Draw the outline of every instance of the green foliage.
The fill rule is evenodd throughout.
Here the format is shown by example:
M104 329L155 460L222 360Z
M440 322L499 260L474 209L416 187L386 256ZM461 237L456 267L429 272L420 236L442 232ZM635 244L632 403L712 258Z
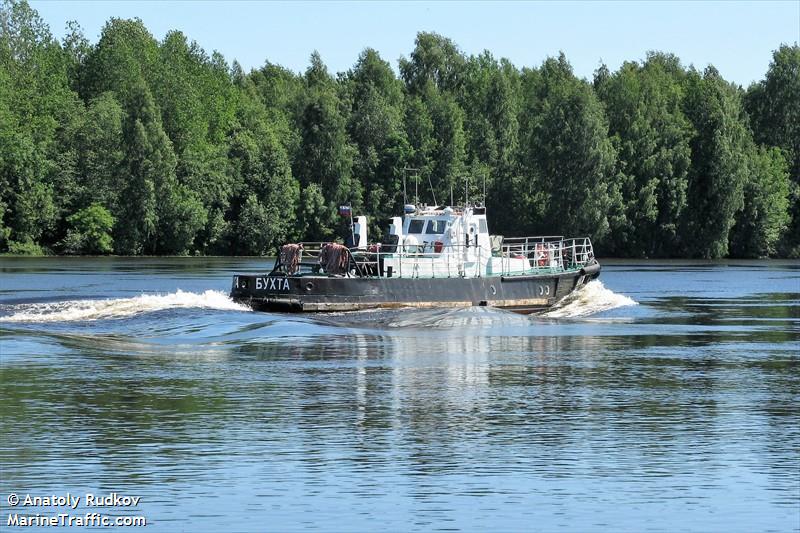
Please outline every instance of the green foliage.
M113 240L110 233L114 225L114 218L108 210L99 204L95 203L68 217L67 221L71 227L62 245L65 253L74 254L90 254L97 255L108 254L113 251Z
M345 83L345 90L352 104L347 128L349 136L356 148L352 170L360 183L360 188L365 191L364 208L378 219L385 219L398 211L402 205L402 173L412 153L403 126L403 85L397 80L388 63L382 60L376 51L367 48L360 56L353 70L348 73ZM384 229L376 227L377 232Z
M76 133L74 141L78 158L78 175L83 177L77 205L88 205L95 202L111 207L112 211L119 212L120 208L119 192L124 189L123 170L125 147L123 136L123 125L127 116L112 92L106 92L92 99L87 108L84 122Z
M487 51L479 56L469 58L465 69L464 80L464 89L460 104L465 114L465 130L468 136L467 148L469 160L485 162L492 170L493 176L507 172L514 166L514 162L519 146L519 124L518 115L520 111L519 75L515 68L505 60L499 63Z
M697 133L691 141L692 163L689 171L688 212L684 234L684 245L689 253L703 258L718 258L728 255L729 233L735 221L736 214L743 206L743 188L747 178L747 161L745 155L747 144L750 138L742 118L741 98L735 88L724 81L713 67L708 67L702 77L692 70L687 78L684 108Z
M310 184L302 190L300 204L300 225L301 233L307 236L308 240L317 241L328 240L333 234L332 229L327 229L332 226L330 210L328 206L320 186L316 184Z
M792 183L792 200L790 207L792 220L783 245L784 253L800 257L800 47L796 44L792 46L782 45L773 53L773 59L763 81L753 85L748 89L745 100L756 141L762 145L779 147L784 151L789 167L790 178Z
M431 178L432 185L439 199L446 198L451 188L456 188L460 178L464 176L466 154L465 149L466 142L463 124L464 119L463 112L452 95L439 93L432 86L428 86L428 91L425 95L433 127L434 147L431 156L432 163Z
M305 104L305 95L306 87L304 78L280 66L268 62L259 70L251 72L248 78L259 98L258 104L249 104L265 110L267 119L290 157L299 156L300 134L297 125Z
M618 222L621 201L615 171L616 153L607 136L607 126L601 105L587 83L576 78L563 55L556 59L546 59L539 74L526 89L527 110L533 117L528 134L524 140L523 159L528 187L528 205L525 214L528 226L538 232L557 232L563 234L588 234L599 241L604 239Z
M21 180L18 184L21 189L15 192L14 215L11 220L12 235L16 236L18 240L25 242L29 240L36 241L48 236L54 228L57 213L53 191L50 185L35 181Z
M80 93L86 100L107 91L113 91L119 101L128 106L130 98L136 98L142 84L150 85L156 75L161 70L158 65L159 51L157 42L139 19L130 20L113 18L104 25L99 42L91 50L85 60L85 65L81 72L80 81Z
M240 243L239 253L246 255L263 255L269 252L269 235L265 230L270 224L270 216L263 204L257 198L254 194L249 194L239 216L237 236Z
M317 234L325 234L331 231L336 222L335 207L341 204L350 203L357 209L362 207L362 190L360 184L353 176L353 162L356 149L350 142L346 130L346 121L333 79L328 74L318 55L315 53L305 77L308 88L308 98L300 120L301 144L300 151L303 155L295 164L296 174L301 184L306 187L312 184L318 184L329 205L330 216L317 218L323 226L317 227L310 227L308 231Z
M692 128L681 108L684 72L676 57L660 54L650 54L644 64L626 63L612 75L602 68L595 76L595 90L605 106L612 141L617 149L625 216L628 223L613 235L611 244L616 252L623 255L667 256L680 255L678 232L687 204L688 171L691 161L690 141L692 137Z
M737 215L736 223L730 235L730 254L737 257L768 257L776 254L778 243L790 221L789 207L790 185L788 166L779 148L764 149L750 149L748 166L749 176L744 188L744 207Z
M420 32L417 36L415 47L408 60L403 57L400 61L400 72L411 95L426 91L426 86L432 83L440 91L457 92L461 84L462 80L465 58L453 41L435 33Z
M191 249L196 235L207 223L207 214L197 194L182 184L168 183L160 187L161 193L157 199L158 213L158 237L156 248L158 254L187 255Z
M762 144L780 147L787 153L790 169L795 180L800 179L800 46L781 45L775 52L764 80L750 87L747 94L746 103L757 142Z
M49 255L47 250L41 246L29 240L20 242L14 241L9 242L7 254L11 255L32 256L40 256Z
M412 200L417 179L421 201L445 203L453 190L456 202L463 200L465 178L471 180L470 199L481 200L484 177L491 227L497 234L590 234L602 255L642 256L755 257L800 253L800 47L785 45L776 50L765 79L742 93L711 68L701 75L670 54L650 53L644 62L627 62L615 73L601 66L591 84L576 77L564 55L546 60L539 68L519 68L487 51L467 57L452 40L434 33L419 33L409 56L399 61L399 78L375 50L365 48L351 69L333 78L316 51L303 75L271 63L248 73L216 52L210 55L180 31L171 31L158 43L140 20L109 19L96 43L90 43L76 24L70 24L60 43L27 1L0 0L0 252L41 254L50 249L82 253L165 254L268 254L287 239L332 239L345 229L335 207L346 202L370 217L373 236L380 236L386 218L401 210L404 174L408 176L408 200Z
M434 152L439 145L434 136L434 124L428 107L419 96L409 96L406 101L404 121L406 137L410 146L410 154L409 158L410 168L418 169L418 176L424 184L429 179L434 169Z
M123 170L125 186L122 192L123 201L120 207L120 215L116 218L120 222L114 234L118 253L131 255L155 252L155 237L158 220L156 193L156 180L162 178L164 173L170 173L169 154L164 153L164 135L157 120L153 102L148 89L141 84L138 88L138 97L133 101L125 122L123 135L126 151L123 163Z
M69 88L67 62L60 46L52 37L46 25L37 14L26 2L4 1L0 6L0 201L5 207L0 228L6 242L50 244L57 238L60 211L56 195L58 174L68 169L70 159L59 137L60 129L71 123L81 107L79 99Z
M251 255L261 255L270 251L287 240L293 232L296 222L296 215L299 196L299 184L292 176L288 158L284 149L269 129L266 127L255 136L248 132L240 132L233 140L231 147L230 158L234 162L239 190L233 202L235 206L241 206L231 241L235 250Z

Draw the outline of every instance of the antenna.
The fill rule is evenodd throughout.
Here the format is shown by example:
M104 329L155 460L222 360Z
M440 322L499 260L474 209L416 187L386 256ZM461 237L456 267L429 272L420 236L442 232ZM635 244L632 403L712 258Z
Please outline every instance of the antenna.
M354 230L354 224L352 208L352 201L349 202L350 210L349 208L350 214L350 219L351 239L351 243L353 247L356 247L355 235Z
M488 172L484 171L483 180L483 206L486 206L486 183L487 173Z
M403 168L403 202L405 206L407 203L406 179L406 168Z
M404 201L404 205L407 204L406 179L407 172L411 171L415 173L415 198L414 200L415 206L418 202L418 175L419 169L405 166L403 169L403 181Z
M438 206L438 204L436 200L435 193L433 188L431 178L429 173L428 176L429 185L433 199L433 202L434 206Z
M451 196L450 206L452 207L454 203L453 194L453 185L451 181L450 186L450 198Z

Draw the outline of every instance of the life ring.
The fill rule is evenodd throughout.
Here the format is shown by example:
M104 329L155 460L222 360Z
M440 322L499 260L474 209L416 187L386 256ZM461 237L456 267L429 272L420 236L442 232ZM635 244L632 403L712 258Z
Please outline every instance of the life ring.
M547 266L550 261L550 252L544 243L536 243L536 254L537 264L539 267L543 267Z

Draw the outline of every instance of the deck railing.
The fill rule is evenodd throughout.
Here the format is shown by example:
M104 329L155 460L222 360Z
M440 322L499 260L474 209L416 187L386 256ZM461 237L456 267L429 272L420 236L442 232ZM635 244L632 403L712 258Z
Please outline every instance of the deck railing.
M502 257L523 256L530 260L533 267L569 269L585 266L595 257L590 239L586 237L565 239L561 236L542 236L539 237L504 238L500 248Z
M407 278L506 276L559 272L580 269L593 261L594 253L590 239L586 237L565 239L560 236L540 236L503 239L497 247L456 244L445 245L437 242L426 242L414 245L392 245L393 252L374 246L346 249L348 267L342 275L349 277L380 277L390 276L387 267L391 267L391 277ZM320 256L325 242L303 242L302 254L297 275L310 274L325 274L324 268L320 263ZM279 255L271 274L287 273Z

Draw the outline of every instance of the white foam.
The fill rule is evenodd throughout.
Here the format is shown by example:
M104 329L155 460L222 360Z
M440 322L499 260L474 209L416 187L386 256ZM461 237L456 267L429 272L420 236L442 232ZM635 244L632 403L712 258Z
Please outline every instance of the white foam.
M553 309L546 312L540 316L555 318L563 318L580 317L624 306L638 305L636 301L626 296L614 292L608 289L598 280L593 280L578 290L568 295L556 304Z
M185 292L178 289L175 293L165 294L142 295L137 297L100 300L77 300L47 303L23 304L12 307L13 314L0 318L0 322L63 322L120 318L167 309L182 308L198 308L207 309L249 311L249 307L238 304L232 300L223 292L210 290L200 293Z

